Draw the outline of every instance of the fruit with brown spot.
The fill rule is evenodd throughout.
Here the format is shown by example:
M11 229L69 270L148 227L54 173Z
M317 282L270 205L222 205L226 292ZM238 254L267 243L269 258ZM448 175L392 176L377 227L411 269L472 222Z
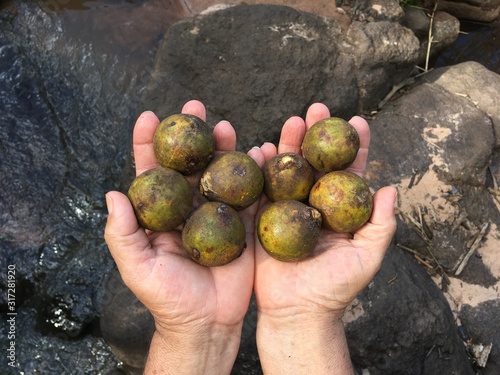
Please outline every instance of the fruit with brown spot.
M239 257L246 246L245 237L246 233L244 225L237 212L229 206L223 203L217 202L205 202L189 217L184 226L182 232L182 243L185 250L194 261L202 265L212 267L224 265Z
M272 257L278 260L286 262L294 262L299 261L307 257L314 249L320 238L321 220L321 214L315 209L295 200L280 200L269 205L262 213L259 219L257 230L260 243L266 252Z
M182 224L189 215L192 209L193 192L189 183L183 175L175 170L159 166L144 172L135 178L131 184L128 191L128 196L133 208L138 221L143 228L158 232L162 232L171 230Z
M311 190L309 198L309 204L321 212L324 226L339 233L353 233L364 225L369 219L371 215L373 206L373 200L369 187L363 179L354 173L347 171L335 171L327 174L320 178L315 184Z
M264 180L262 172L259 166L251 157L244 153L236 151L232 151L216 155L212 162L210 163L201 176L199 187L201 193L211 201L215 201L225 203L237 210L247 208L259 198L263 190Z
M215 153L215 139L212 131L202 119L196 116L187 114L174 114L164 119L158 126L154 135L153 142L154 152L158 161L161 166L170 168L178 171L185 175L189 175L199 171L206 167L213 158Z
M262 169L264 177L264 192L271 201L286 200L292 200L303 201L307 199L311 188L315 182L314 177L314 170L307 160L300 155L292 152L279 154L268 160Z
M360 141L359 136L355 128L346 121L340 118L333 117L318 121L307 131L304 137L302 145L302 151L303 155L313 167L319 171L326 173L336 170L343 170L349 167L354 161L360 146Z

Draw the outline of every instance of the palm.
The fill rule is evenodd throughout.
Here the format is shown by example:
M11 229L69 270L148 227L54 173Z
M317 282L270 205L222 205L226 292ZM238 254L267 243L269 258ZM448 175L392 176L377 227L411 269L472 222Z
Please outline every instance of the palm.
M348 234L340 234L327 230L322 230L320 240L312 255L302 261L293 263L284 263L271 258L258 243L256 250L256 270L254 288L260 312L271 314L280 312L299 313L303 311L337 311L341 314L350 301L368 284L379 268L385 251L392 236L392 226L378 224L378 217L392 210L386 203L388 190L376 194L374 201L377 206L369 222L352 236ZM317 121L330 116L328 109L319 103L309 108L305 121L297 117L288 119L283 128L278 148L267 144L263 145L262 150L267 160L278 153L289 152L301 153L301 144L306 131ZM357 158L349 169L357 174L363 174L366 164L370 139L368 124L360 118L352 118L351 123L358 131L361 143Z
M341 313L348 304L367 284L373 277L379 266L381 259L368 248L364 248L364 240L356 237L351 239L327 230L322 230L320 242L311 256L300 262L285 263L269 258L260 245L257 245L255 287L254 285L258 305L262 312L271 314L275 311L282 311L291 309L295 312L317 310L329 311L333 310ZM371 230L367 227L363 231Z
M224 267L214 267L210 268L199 265L190 259L182 247L180 230L163 233L149 233L139 228L129 201L123 194L116 193L113 198L115 205L119 204L123 216L122 223L119 227L120 235L113 233L108 229L115 226L107 225L106 239L125 283L154 315L157 323L167 326L191 325L217 323L231 325L241 323L248 307L253 285L254 267L254 248L253 227L256 205L240 212L247 231L247 248L239 258ZM154 152L152 143L154 133L159 123L158 119L152 112L145 112L140 116L135 125L133 138L136 169L137 175L158 165ZM234 130L228 123L220 123L213 129L218 151L229 151L235 149L236 137ZM185 105L182 112L193 114L205 119L205 108L200 102L192 101ZM188 177L195 192L199 176ZM195 195L195 205L199 205L203 199L199 193Z
M141 300L155 316L157 322L168 324L189 324L206 323L235 324L241 321L246 311L253 281L253 251L244 252L241 257L231 264L224 267L204 267L187 258L181 244L180 233L176 231L153 234L144 239L144 248L141 260L133 269L134 277L128 279L128 285L136 294L141 296Z

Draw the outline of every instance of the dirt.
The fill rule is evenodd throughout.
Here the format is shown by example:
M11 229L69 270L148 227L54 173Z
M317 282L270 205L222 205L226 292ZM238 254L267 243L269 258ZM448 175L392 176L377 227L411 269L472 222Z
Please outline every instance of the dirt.
M474 307L485 301L500 299L500 229L497 224L490 221L487 226L486 232L470 259L480 260L491 275L490 280L496 280L496 282L483 283L478 281L474 282L455 274L464 257L470 250L480 228L465 219L467 216L459 203L461 197L458 191L452 186L440 180L436 171L436 167L441 170L446 167L440 156L439 142L446 138L450 133L448 129L433 128L424 133L424 139L433 144L436 152L433 156L433 164L422 174L415 173L412 177L402 179L400 183L396 185L398 192L397 212L404 222L408 223L418 230L414 223L423 223L423 231L428 234L437 228L455 228L458 237L470 237L468 241L464 241L460 255L455 261L455 268L444 270L448 281L447 286L443 291L455 316L465 304ZM428 256L420 256L416 253L416 257L428 270L437 285L443 287L443 273L437 269L435 260ZM436 257L444 258L446 254L436 254ZM500 205L495 201L496 206L500 211ZM444 246L440 251L447 251ZM463 273L468 268L466 263ZM436 236L435 232L428 237Z

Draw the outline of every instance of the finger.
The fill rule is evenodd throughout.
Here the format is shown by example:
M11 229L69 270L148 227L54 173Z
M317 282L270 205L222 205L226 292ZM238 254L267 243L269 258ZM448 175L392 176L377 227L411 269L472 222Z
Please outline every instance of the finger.
M144 111L138 118L135 124L133 132L133 149L136 168L136 176L147 170L158 166L153 147L153 140L154 134L160 122L157 116L152 111Z
M397 194L397 190L393 187L388 186L380 189L373 195L373 207L372 214L367 224L357 231L354 235L354 241L364 242L363 246L377 253L379 257L383 257L391 241L396 229L396 222L394 206Z
M365 171L366 166L368 157L370 141L370 129L368 124L364 118L357 116L355 116L348 121L356 130L359 136L360 140L360 146L355 160L351 166L347 169L362 177Z
M327 106L321 103L314 103L309 107L307 112L305 121L306 125L306 129L308 129L317 122L323 119L328 118L331 116L329 110Z
M145 232L139 225L135 216L131 203L125 195L115 191L106 194L106 201L108 209L108 216L104 234L105 239L111 254L121 272L127 269L134 269L150 255L150 250L149 239Z
M205 121L206 121L206 109L204 105L200 101L196 100L189 100L183 107L181 111L181 113L189 114L194 115L200 118Z
M236 147L236 133L232 125L227 121L220 121L214 128L213 132L216 143L216 151L234 151Z
M262 168L264 165L266 161L265 155L264 154L261 149L262 148L256 147L254 147L248 151L247 154L248 155L258 164L259 168Z
M297 116L295 116L288 119L285 123L282 128L280 139L278 147L278 153L284 153L288 152L301 153L301 147L302 143L306 130L305 123L303 119Z
M266 161L267 161L276 155L277 155L277 149L276 147L273 143L269 142L265 142L260 148L263 154Z

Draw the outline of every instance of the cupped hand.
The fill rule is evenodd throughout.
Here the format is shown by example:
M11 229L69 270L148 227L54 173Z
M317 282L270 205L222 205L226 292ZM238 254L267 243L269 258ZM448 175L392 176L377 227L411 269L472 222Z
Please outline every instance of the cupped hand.
M256 238L254 289L260 316L277 317L304 315L309 317L329 315L340 319L346 307L373 278L379 268L396 228L394 209L396 190L391 187L384 187L374 194L373 212L368 222L352 235L336 233L322 228L320 240L312 255L300 262L286 263L271 258L264 250ZM267 142L259 148L266 160L279 153L290 152L301 153L301 146L305 133L315 122L330 116L328 108L322 104L315 103L308 110L305 121L299 117L292 117L283 126L278 148ZM356 128L360 137L360 147L356 160L348 169L362 177L366 165L370 140L370 133L368 123L360 117L353 117L349 122ZM261 202L261 211L267 203L265 197Z
M247 247L239 258L224 266L210 268L199 265L190 259L182 247L181 234L179 230L162 233L152 233L141 228L138 224L129 200L124 194L114 191L108 193L106 197L109 213L107 224L105 230L105 239L125 283L154 316L157 329L172 332L201 332L212 326L218 325L231 327L241 325L248 306L253 286L254 270L254 220L257 204L240 212L247 231ZM153 149L153 135L160 121L153 112L143 112L135 124L133 135L133 148L137 175L158 165ZM214 128L217 152L234 150L236 145L236 135L232 126L226 121L221 121ZM206 114L204 105L197 101L190 101L183 107L182 112L196 115L205 120ZM264 161L262 154L254 151L253 156L261 167ZM189 177L195 191L198 176Z

